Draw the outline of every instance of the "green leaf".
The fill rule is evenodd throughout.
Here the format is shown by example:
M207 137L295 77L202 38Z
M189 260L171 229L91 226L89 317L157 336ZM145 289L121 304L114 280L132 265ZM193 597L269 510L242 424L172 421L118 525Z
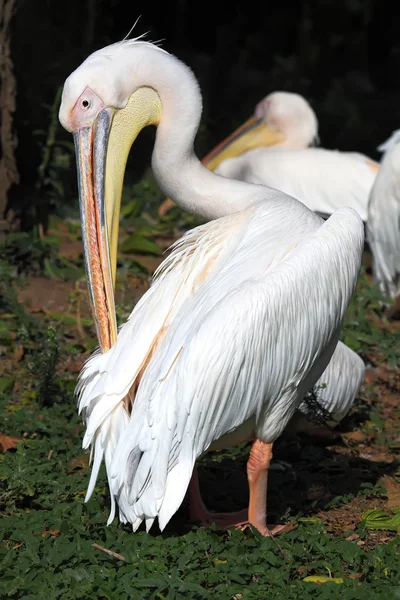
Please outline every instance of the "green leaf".
M59 277L59 270L49 259L45 258L44 261L44 273L47 277L51 279L55 277Z
M362 517L362 521L364 525L367 529L378 530L383 530L396 531L400 533L400 508L392 509L392 513L390 516L383 511L378 509L373 509L366 512Z
M150 254L158 256L162 253L162 249L152 240L139 234L132 234L127 238L123 241L120 247L121 252L126 253L137 253Z
M323 522L323 520L317 517L302 517L297 520L302 523L318 524L322 524Z
M46 314L51 320L62 322L68 325L73 326L77 326L77 319L73 316L69 314L61 313L50 313L50 312ZM89 327L93 325L93 320L89 318L82 318L81 320L83 327Z
M126 204L122 206L121 211L121 217L128 218L133 218L137 217L140 213L142 209L143 203L140 199L136 198L133 199Z
M332 577L323 575L315 575L311 576L308 576L303 579L303 581L308 582L312 582L322 584L320 583L325 583L332 582L337 584L341 584L344 582L343 578Z
M10 376L12 377L1 377L0 380L0 393L4 394L5 393L12 390L14 386L15 381L15 377Z
M136 233L138 235L140 235L146 237L150 237L154 235L154 228L148 225L142 225L141 227L137 228Z

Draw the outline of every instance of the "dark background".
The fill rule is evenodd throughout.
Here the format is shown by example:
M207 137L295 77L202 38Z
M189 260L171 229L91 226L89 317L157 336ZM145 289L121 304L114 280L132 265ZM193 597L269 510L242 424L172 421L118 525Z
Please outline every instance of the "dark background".
M191 66L200 82L204 101L204 113L196 145L200 157L252 113L257 102L273 90L293 91L305 95L318 115L321 145L325 147L361 151L377 159L376 146L387 138L399 126L400 74L400 12L396 3L383 0L288 0L255 3L243 0L194 2L189 0L138 2L119 0L17 0L11 35L12 59L17 88L17 106L14 123L18 139L16 154L20 183L13 186L9 195L9 205L21 220L22 228L29 228L52 212L63 214L67 209L76 210L76 176L71 137L60 126L57 119L59 96L64 80L92 51L124 37L139 15L142 15L131 36L136 36L149 31L149 40L162 40L162 46ZM127 177L134 181L141 177L149 164L154 131L142 133L132 153Z

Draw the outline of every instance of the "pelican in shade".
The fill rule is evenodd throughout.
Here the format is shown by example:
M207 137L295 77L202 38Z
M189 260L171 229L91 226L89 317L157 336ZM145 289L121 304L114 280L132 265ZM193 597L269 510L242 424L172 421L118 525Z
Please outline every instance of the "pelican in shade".
M283 528L267 526L266 500L268 471L274 441L280 436L305 395L323 373L337 345L343 320L357 281L364 239L363 222L352 208L340 208L326 222L295 199L279 191L218 176L203 166L194 153L193 144L201 116L201 93L193 73L184 63L155 45L139 40L125 40L91 54L65 81L59 117L63 126L75 136L83 239L90 294L102 352L93 355L81 373L78 388L80 409L87 423L83 446L92 450L93 464L87 499L93 490L101 461L105 460L112 504L110 522L118 505L120 519L137 529L144 520L148 531L156 518L162 531L181 504L194 473L191 489L201 515L206 512L196 488L195 462L204 452L252 440L247 467L250 498L246 515L217 515L216 526L248 522L266 536ZM117 335L113 297L121 191L128 152L142 127L155 124L157 130L151 164L160 188L183 208L210 221L184 234L159 268L151 285Z

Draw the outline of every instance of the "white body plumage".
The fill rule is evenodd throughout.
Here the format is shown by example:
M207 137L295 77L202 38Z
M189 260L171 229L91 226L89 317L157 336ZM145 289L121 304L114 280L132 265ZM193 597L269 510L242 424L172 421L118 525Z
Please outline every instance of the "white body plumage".
M348 206L357 211L363 221L367 221L367 215L369 195L375 180L376 172L371 168L369 159L360 155L319 148L293 149L272 147L252 150L238 157L228 159L221 163L214 172L229 178L266 185L280 190L300 200L311 210L325 217L329 215L342 206Z
M92 54L66 81L59 119L75 136L80 174L81 213L86 236L87 222L93 223L94 234L85 238L85 246L100 266L87 265L100 333L107 344L107 326L103 316L110 312L108 235L114 238L117 230L106 220L105 213L115 222L114 213L104 205L119 196L110 186L112 172L124 175L118 155L104 157L104 149L119 138L127 149L135 136L129 132L129 122L136 132L149 123L158 124L152 166L162 189L186 209L214 220L186 234L163 264L149 291L142 297L109 352L92 356L79 380L79 405L87 424L84 447L92 447L94 462L87 498L92 493L101 461L105 459L112 500L111 520L118 502L120 518L137 528L143 520L148 530L156 517L162 530L181 504L197 458L211 448L234 444L249 438L259 441L265 452L265 463L257 462L250 488L249 520L266 535L265 504L266 479L271 443L281 434L306 393L322 375L336 347L345 313L356 284L364 241L363 222L351 207L338 210L325 222L297 200L277 190L220 177L203 167L193 153L193 142L200 118L201 100L194 74L179 60L149 43L125 41ZM104 163L108 174L104 196Z
M373 253L373 274L374 282L379 284L382 292L390 299L395 299L400 293L400 137L399 132L395 132L390 139L379 147L385 152L382 159L381 166L370 195L368 209L367 232L367 239Z
M94 444L95 460L88 497L93 489L104 448L112 495L119 505L121 521L131 521L136 529L144 518L149 528L157 515L162 529L178 508L187 489L195 460L209 448L227 447L255 436L272 441L281 434L305 394L324 371L336 346L347 303L353 291L359 267L363 241L362 222L353 210L342 208L325 223L294 201L285 205L282 195L277 193L276 200L254 206L240 213L211 222L186 234L161 269L152 286L135 308L128 322L121 328L116 345L106 354L93 356L81 377L80 409L84 411L87 425L84 447ZM123 402L145 362L146 364L128 422ZM107 424L109 414L122 419L122 425ZM341 251L339 257L334 249L339 242ZM114 438L114 430L123 434Z

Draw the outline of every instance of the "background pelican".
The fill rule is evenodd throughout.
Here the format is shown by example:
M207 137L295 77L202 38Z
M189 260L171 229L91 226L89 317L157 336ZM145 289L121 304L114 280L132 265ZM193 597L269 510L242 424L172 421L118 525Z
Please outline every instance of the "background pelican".
M257 147L275 147L297 149L302 149L315 144L318 140L318 123L316 115L311 106L303 96L293 93L277 91L268 95L256 105L254 115L243 124L208 154L202 161L210 170L214 170L224 160L233 156L231 152L231 146L235 143L235 155L239 155Z
M381 167L370 194L370 199L368 207L367 236L373 255L372 269L374 282L379 284L382 292L389 298L395 300L400 294L400 131L396 130L387 141L379 146L377 149L385 153L382 159Z
M283 191L295 197L311 209L325 218L341 206L350 206L359 213L364 222L367 220L367 210L369 195L380 164L359 153L306 147L317 141L318 127L316 115L305 99L300 95L281 92L275 92L257 105L255 116L247 121L209 153L202 161L208 168L223 176L252 183L263 184ZM160 207L159 214L164 215L174 204L168 197Z
M123 176L129 149L141 128L152 123L158 127L151 165L161 188L185 209L214 220L185 234L160 268L149 291L141 298L110 351L92 356L80 379L80 408L86 416L87 430L83 444L94 449L94 462L88 497L92 493L101 460L105 457L113 505L110 518L114 516L116 499L122 520L131 522L135 530L144 519L149 530L156 517L162 530L183 501L197 458L207 450L254 439L247 467L250 493L248 520L265 535L270 534L266 521L266 487L273 442L279 437L307 391L323 373L336 346L346 309L354 290L360 266L363 243L363 224L356 212L344 207L325 222L297 201L276 190L216 176L199 162L192 149L201 114L201 98L196 79L188 67L156 46L140 41L123 41L93 53L65 82L60 113L61 124L74 134L79 175L80 198L86 265L101 347L107 350L116 334L112 287L115 270L119 209Z

